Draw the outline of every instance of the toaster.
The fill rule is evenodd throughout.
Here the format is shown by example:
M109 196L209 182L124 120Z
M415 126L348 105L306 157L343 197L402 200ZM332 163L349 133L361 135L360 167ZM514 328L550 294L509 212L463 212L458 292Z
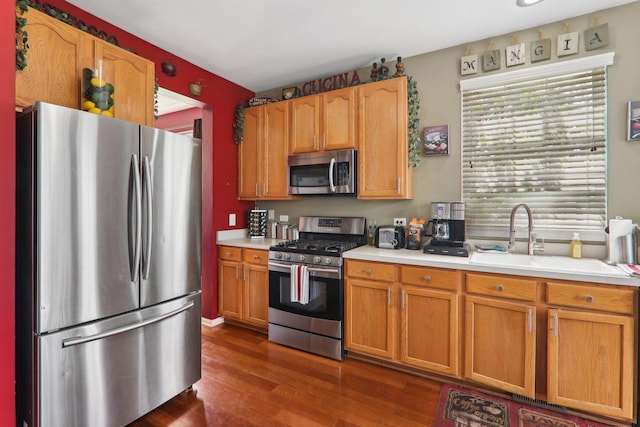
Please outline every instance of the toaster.
M404 248L406 244L406 236L404 226L384 225L378 227L376 230L374 240L374 245L379 248L396 249Z

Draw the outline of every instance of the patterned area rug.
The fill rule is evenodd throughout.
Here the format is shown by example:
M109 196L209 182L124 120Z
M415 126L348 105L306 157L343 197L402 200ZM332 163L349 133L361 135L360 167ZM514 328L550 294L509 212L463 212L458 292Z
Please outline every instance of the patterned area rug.
M436 419L433 427L608 427L607 425L552 411L484 394L452 385L443 385L440 397Z

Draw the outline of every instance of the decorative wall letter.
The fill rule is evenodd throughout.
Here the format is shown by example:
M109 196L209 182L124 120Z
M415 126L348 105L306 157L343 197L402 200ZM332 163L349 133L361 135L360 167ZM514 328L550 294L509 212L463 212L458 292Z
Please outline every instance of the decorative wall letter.
M501 54L500 50L494 50L486 52L483 56L483 71L488 71L497 70L501 68Z
M477 74L478 70L478 62L477 55L468 55L461 57L461 75Z
M506 66L509 67L517 65L524 64L525 62L525 46L524 42L519 44L512 45L506 47Z
M557 41L558 47L558 56L562 56L574 54L578 53L579 32L572 32L558 35Z
M588 29L584 31L585 45L585 50L588 51L596 49L607 45L609 40L608 24L603 24Z
M541 39L536 41L531 42L531 63L550 59L551 55L551 39Z

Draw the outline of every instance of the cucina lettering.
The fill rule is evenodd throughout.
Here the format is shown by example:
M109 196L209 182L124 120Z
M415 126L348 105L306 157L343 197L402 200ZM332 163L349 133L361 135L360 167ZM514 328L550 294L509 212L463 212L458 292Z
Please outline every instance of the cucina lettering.
M304 83L301 91L303 95L307 95L329 91L355 85L360 83L360 79L358 73L354 70L350 77L348 72L327 77L326 78L309 81Z

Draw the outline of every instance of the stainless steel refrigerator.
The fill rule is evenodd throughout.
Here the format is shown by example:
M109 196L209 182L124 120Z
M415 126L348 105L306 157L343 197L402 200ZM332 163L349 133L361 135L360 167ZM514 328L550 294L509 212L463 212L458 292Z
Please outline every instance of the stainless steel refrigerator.
M17 426L124 426L190 387L201 377L201 140L50 104L38 103L17 117L16 326Z

